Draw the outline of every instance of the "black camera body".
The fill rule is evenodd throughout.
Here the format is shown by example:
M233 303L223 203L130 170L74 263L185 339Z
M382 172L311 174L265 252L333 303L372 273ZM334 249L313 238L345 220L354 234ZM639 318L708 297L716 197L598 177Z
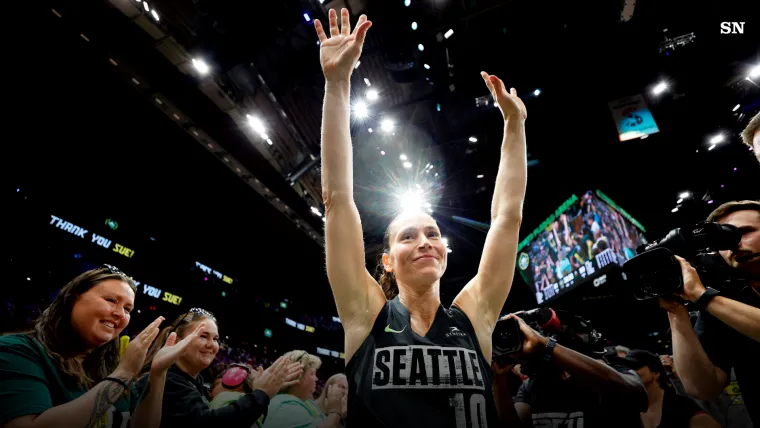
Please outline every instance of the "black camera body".
M623 265L624 277L631 286L636 298L642 300L670 295L681 292L683 286L680 264L674 255L682 256L696 269L703 283L714 288L723 289L732 279L732 270L717 251L736 248L741 240L741 234L735 226L708 222L702 222L687 228L678 228L671 231L663 238L648 245L640 246L637 250L637 255Z

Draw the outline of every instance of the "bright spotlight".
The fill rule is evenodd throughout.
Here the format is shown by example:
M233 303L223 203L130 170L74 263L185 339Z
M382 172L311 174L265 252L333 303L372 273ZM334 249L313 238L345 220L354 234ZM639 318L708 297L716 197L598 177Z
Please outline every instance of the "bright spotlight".
M266 139L266 140L269 145L273 145L273 143L271 139Z
M485 176L482 174L481 174L477 175L478 180L479 179L481 179Z
M400 158L400 160L404 161L408 160L407 156L405 154L401 154L399 158Z
M424 45L422 44L418 44L418 50L420 51L424 51Z
M384 151L379 152L381 153L381 155L385 156L386 154L386 152Z
M683 198L680 198L677 200L677 204L681 204L683 202Z
M385 132L392 132L394 127L394 122L390 119L383 119L381 123L381 129Z
M155 9L151 10L151 14L156 21L160 21L160 18L157 12L156 12Z
M658 95L665 91L668 87L668 84L665 82L659 82L653 89L653 94Z
M418 26L417 22L412 22L411 26L412 30L417 30Z
M479 140L476 137L472 136L470 138L469 136L469 141L475 143Z
M740 104L737 104L732 110L732 112L736 112L740 107Z
M674 213L678 211L678 207L676 207L672 209L671 212Z
M312 206L311 209L312 213L314 213L316 215L321 217L321 214L317 208Z
M681 198L685 199L690 197L691 196L690 192L686 191L687 192L683 192L678 196Z
M364 78L364 81L367 86L371 86L371 84L368 78Z
M711 138L709 142L714 145L720 143L724 141L724 135L722 134L718 134Z
M408 169L412 167L412 163L407 161L403 163L403 167Z
M409 7L411 3L411 0L404 0L404 5L407 7Z
M448 238L441 237L441 241L447 248L449 244Z
M431 68L430 65L426 64L422 65L424 66L424 68L429 70Z
M263 122L262 122L260 118L254 116L248 115L246 115L252 128L258 133L263 135L264 134L265 134L266 129Z
M146 12L149 12L150 11L150 7L146 1L145 3L143 3L144 8Z
M356 69L358 68L361 63L361 61L357 61L357 62L354 67Z
M415 192L407 191L399 197L400 208L402 212L415 211L419 211L423 203L421 195Z
M539 96L541 93L540 89L536 89L536 91L535 89L533 93L534 95L535 96Z
M210 71L210 67L209 66L203 59L199 58L193 58L192 60L192 64L201 75L205 75L206 74Z
M368 109L366 103L362 101L360 101L355 104L354 109L354 116L357 118L361 118L359 119L366 118L368 115Z
M311 20L311 19L308 13L304 13L303 16L305 20L305 21L310 22Z
M712 145L708 148L708 152L709 151L713 150L716 146L714 144Z
M366 98L371 101L377 100L379 98L379 94L377 90L373 89L369 89L366 94Z
M372 128L368 128L368 132L371 133L373 133L373 129Z
M449 29L444 35L445 39L447 39L451 37L454 33L454 31L453 29Z
M760 77L760 65L757 65L752 68L749 73L749 77L753 79L756 79Z

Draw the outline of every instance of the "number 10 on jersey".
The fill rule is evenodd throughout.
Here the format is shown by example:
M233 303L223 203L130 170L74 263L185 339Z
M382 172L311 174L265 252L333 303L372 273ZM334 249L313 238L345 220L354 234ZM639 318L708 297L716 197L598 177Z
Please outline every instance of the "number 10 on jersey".
M450 400L450 405L455 409L456 425L457 428L488 428L486 414L486 401L484 395L475 393L470 395L469 403L465 403L464 393L457 393ZM469 414L469 424L468 421L468 412Z

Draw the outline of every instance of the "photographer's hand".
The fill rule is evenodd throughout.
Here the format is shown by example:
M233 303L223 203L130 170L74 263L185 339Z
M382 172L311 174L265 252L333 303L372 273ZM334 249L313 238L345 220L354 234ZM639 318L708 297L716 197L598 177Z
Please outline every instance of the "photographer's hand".
M684 284L683 291L680 295L683 299L693 302L700 298L706 290L705 286L702 283L696 270L684 259L676 255L675 257L680 262L682 274Z
M517 360L521 360L526 356L536 354L544 351L548 342L548 339L526 324L525 321L516 314L509 314L504 318L514 318L518 321L519 327L523 337L522 354Z

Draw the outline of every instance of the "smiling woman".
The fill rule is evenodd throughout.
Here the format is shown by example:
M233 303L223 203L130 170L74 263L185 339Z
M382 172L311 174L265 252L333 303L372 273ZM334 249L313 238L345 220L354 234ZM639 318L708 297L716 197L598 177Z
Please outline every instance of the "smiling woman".
M142 428L157 427L161 417L160 408L167 369L186 349L186 342L175 343L174 337L157 355L150 369L150 382L156 387L139 401L130 385L142 366L148 347L158 333L158 327L163 318L156 319L131 342L121 357L119 335L129 322L135 296L135 283L114 266L105 265L101 268L88 271L78 276L61 289L56 298L36 322L34 331L0 337L0 426L13 428L67 426L115 426L138 425Z

